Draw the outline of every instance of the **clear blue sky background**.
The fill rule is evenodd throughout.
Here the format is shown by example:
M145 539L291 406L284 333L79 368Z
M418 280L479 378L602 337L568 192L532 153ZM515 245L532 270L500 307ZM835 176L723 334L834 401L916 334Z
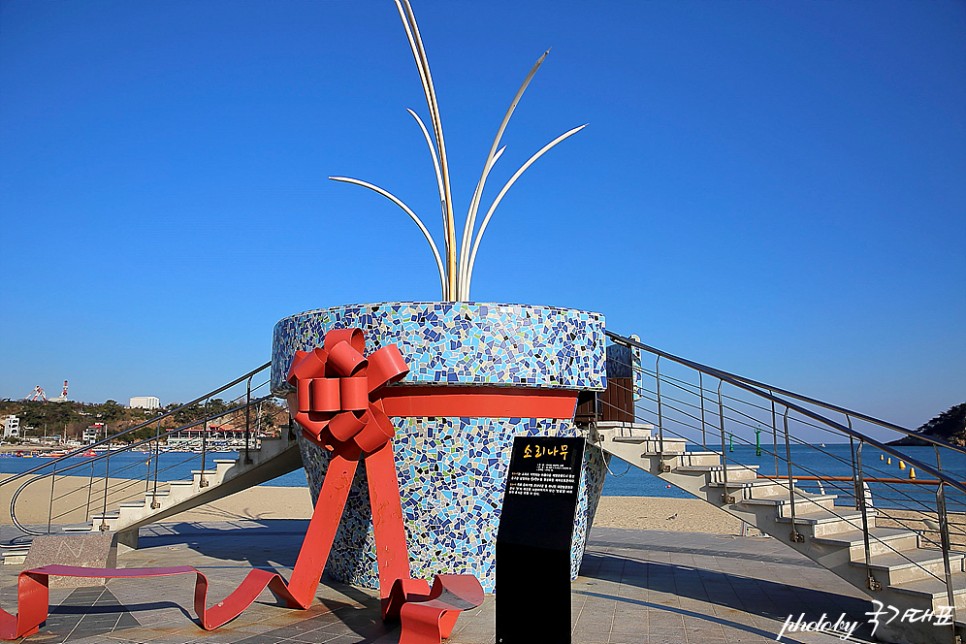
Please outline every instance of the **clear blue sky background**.
M591 126L544 157L510 192L489 228L477 262L473 299L560 305L602 311L611 329L684 356L914 427L966 397L966 9L962 2L415 2L439 95L459 212L464 212L502 113L533 62L547 47L554 47L505 135L509 148L495 171L489 197L530 154L564 130L587 121ZM302 310L354 302L440 298L429 248L409 218L375 194L325 179L336 173L368 179L398 194L435 226L438 222L434 179L424 142L404 108L426 113L418 78L392 2L0 1L0 296L0 397L20 398L39 383L54 395L69 377L72 399L93 401L157 394L164 402L189 399L268 359L274 322Z

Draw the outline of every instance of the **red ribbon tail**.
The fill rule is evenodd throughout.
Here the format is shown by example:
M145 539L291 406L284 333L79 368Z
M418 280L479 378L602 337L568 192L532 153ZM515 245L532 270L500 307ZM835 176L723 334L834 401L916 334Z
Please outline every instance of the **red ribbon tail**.
M287 589L302 603L310 603L319 583L340 522L358 464L358 460L334 452L331 457L328 470L318 497L314 511Z
M367 455L365 460L376 546L380 593L385 605L397 580L411 578L410 565L397 476L391 443L387 443L382 447Z

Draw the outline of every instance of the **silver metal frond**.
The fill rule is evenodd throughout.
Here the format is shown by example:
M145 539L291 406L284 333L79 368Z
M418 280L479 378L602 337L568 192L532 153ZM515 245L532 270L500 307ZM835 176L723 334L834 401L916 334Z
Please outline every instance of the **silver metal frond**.
M439 199L444 237L444 255L441 256L432 235L419 217L397 197L384 189L365 181L348 177L332 176L331 180L363 186L390 200L403 210L417 225L431 247L440 279L442 298L448 301L469 299L471 282L476 257L482 237L495 210L514 183L542 155L586 126L577 127L561 135L542 148L515 172L498 193L477 231L477 219L486 184L492 170L506 149L501 142L509 122L523 95L549 53L549 49L537 59L514 96L498 128L469 205L461 239L457 242L449 167L438 101L428 60L410 0L394 0L416 65L429 113L429 128L413 109L407 110L419 127L430 151Z
M513 175L502 188L488 210L486 215L475 238L470 256L468 267L465 275L466 285L464 297L469 298L470 286L477 252L484 232L494 212L505 195L520 176L537 160L556 145L585 128L589 124L584 124L568 131L554 139L527 160Z
M408 206L397 197L386 190L368 182L354 178L338 176L330 176L329 180L357 185L373 191L391 201L403 210L417 225L431 247L438 270L443 296L445 298L449 298L446 276L441 258L432 236L421 220Z
M394 0L406 31L408 40L417 65L427 102L437 150L444 195L441 205L443 212L446 256L447 295L443 296L448 298L456 295L457 281L455 220L453 208L447 156L437 98L428 61L412 8L408 0Z
M410 115L415 119L423 134L429 148L434 168L434 171L437 182L437 186L439 197L441 204L445 199L444 184L436 150L430 135L425 125L416 112L411 109L407 109ZM445 209L443 215L443 222L444 230L446 225L445 218Z
M460 284L457 297L463 299L468 297L468 280L466 275L468 268L470 243L475 230L476 220L479 205L489 173L495 163L495 155L506 128L519 102L534 76L550 52L549 49L538 58L521 85L510 104L499 127L486 160L482 173L472 197L465 224L461 244L459 270L460 276Z

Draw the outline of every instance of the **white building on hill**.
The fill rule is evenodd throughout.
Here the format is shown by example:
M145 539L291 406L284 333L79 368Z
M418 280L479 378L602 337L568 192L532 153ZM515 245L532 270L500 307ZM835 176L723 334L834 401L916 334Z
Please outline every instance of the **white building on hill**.
M152 396L139 396L135 397L131 397L129 403L129 408L140 408L150 410L159 409L161 407L159 398Z
M9 415L5 417L3 424L3 439L16 438L20 438L20 419L15 415Z
M105 433L105 427L104 423L95 423L85 428L83 432L82 441L84 445L90 445L96 443L103 433Z

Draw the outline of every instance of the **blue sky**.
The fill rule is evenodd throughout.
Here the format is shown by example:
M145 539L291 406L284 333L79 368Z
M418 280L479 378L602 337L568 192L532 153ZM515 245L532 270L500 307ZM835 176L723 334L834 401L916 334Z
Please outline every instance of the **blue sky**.
M509 192L487 231L476 265L473 300L560 305L604 312L610 328L674 353L914 427L966 397L966 5L960 2L417 2L415 6L439 95L458 213L463 213L504 110L537 56L553 47L506 132L507 151L494 173L489 198L519 165L554 136L584 122L590 126L542 158ZM370 180L396 193L432 224L438 223L434 178L424 142L405 108L427 112L400 21L391 2L130 2L66 0L59 2L0 1L0 302L0 397L22 398L38 383L53 393L69 377L73 399L94 401L157 394L164 402L189 399L269 359L273 323L301 310L354 302L439 299L435 266L419 231L400 210L368 191L326 180L332 174Z

